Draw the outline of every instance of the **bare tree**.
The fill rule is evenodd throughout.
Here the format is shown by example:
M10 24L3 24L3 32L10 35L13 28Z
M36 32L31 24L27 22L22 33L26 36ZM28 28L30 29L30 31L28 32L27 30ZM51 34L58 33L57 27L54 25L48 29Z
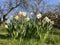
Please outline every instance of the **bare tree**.
M40 13L39 8L39 6L43 0L35 0L37 1L34 0L36 3L34 8L33 6L30 8L34 9L32 11L34 15L33 16L34 22L36 19L36 14L39 13Z
M21 2L22 3L26 4L24 5L26 8L27 2L27 0L15 0L15 3L13 7L12 4L12 0L9 0L9 4L7 5L9 5L9 9L6 14L3 14L3 21L4 23L7 19L6 20L6 16L8 16L8 15L11 11L19 6L20 6ZM2 11L3 12L0 8L0 13Z

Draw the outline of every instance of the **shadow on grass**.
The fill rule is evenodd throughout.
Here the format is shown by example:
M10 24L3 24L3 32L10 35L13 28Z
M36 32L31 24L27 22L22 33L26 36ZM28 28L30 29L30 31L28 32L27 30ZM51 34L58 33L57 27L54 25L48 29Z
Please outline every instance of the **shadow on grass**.
M60 35L60 33L56 32L50 32L51 33L49 34Z
M0 35L0 39L8 39L9 37L9 35Z

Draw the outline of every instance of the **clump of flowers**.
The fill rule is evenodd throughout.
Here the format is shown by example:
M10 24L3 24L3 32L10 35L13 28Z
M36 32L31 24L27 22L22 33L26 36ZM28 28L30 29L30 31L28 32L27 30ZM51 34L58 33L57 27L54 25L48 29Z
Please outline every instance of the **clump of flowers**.
M45 21L48 23L52 20L47 17L46 17L42 20Z
M12 23L10 24L10 27L11 29L8 29L11 30L10 34L11 33L11 35L13 35L12 37L14 37L16 39L16 38L20 38L21 39L22 37L24 38L24 37L27 37L28 38L28 37L31 38L33 36L35 37L35 36L38 36L40 38L40 41L44 42L47 38L48 37L49 33L52 28L52 26L54 24L54 21L51 21L51 19L49 19L47 16L44 19L41 19L42 18L42 15L40 13L36 15L36 17L37 19L41 19L41 21L36 21L36 22L33 19L31 20L31 18L26 15L26 12L23 12L21 11L19 12L19 14L14 17L14 19L12 20ZM33 15L33 12L30 13L31 15ZM8 28L7 24L5 27ZM18 16L21 15L21 17ZM13 21L15 19L16 19L15 21ZM18 20L17 22L16 20ZM23 17L23 16L25 16ZM26 22L28 22L26 23ZM22 17L22 18L21 17ZM18 20L19 19L19 20ZM16 23L15 23L16 22ZM12 31L13 30L13 31Z
M19 13L20 15L25 17L27 15L26 12L24 12L20 11Z
M53 26L54 22L55 21L51 21L51 19L50 19L46 16L42 21L42 22L46 22L52 24Z

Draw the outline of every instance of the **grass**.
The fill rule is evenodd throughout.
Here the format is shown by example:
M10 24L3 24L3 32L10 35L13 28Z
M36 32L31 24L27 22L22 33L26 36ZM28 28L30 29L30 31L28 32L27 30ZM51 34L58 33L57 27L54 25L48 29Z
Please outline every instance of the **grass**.
M28 40L22 40L22 42L18 41L20 40L7 39L0 38L0 45L60 45L60 29L58 29L54 28L51 32L50 35L49 35L47 40L46 43L42 43L38 40L33 38ZM5 35L4 33L3 35ZM1 34L2 34L2 33L1 32Z

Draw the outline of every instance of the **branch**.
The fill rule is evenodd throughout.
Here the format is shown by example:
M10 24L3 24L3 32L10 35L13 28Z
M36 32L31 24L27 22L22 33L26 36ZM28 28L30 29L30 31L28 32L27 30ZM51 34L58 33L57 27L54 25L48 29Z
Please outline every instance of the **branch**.
M7 15L14 9L20 5L20 3L18 4L14 7L11 7L8 11L3 17L3 21L5 22L6 18Z

